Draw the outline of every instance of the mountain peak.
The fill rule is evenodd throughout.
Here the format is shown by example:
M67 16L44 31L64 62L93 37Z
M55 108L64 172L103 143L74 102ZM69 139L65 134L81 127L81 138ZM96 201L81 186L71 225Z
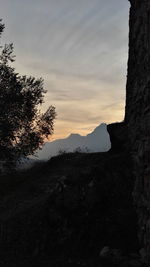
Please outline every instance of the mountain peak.
M98 134L105 131L107 132L107 124L106 123L102 123L96 127L92 132L87 135L88 136L90 136L94 134Z
M86 147L91 152L100 152L108 151L111 147L109 135L107 131L107 125L104 123L102 123L94 129L91 133L85 136L83 136L77 133L71 133L67 138L61 139L56 140L52 142L46 144L41 151L38 152L39 158L40 159L44 159L49 158L58 154L60 150L70 152L75 151L79 146L84 152Z
M81 135L77 133L71 133L68 138L70 139L75 138L81 137Z

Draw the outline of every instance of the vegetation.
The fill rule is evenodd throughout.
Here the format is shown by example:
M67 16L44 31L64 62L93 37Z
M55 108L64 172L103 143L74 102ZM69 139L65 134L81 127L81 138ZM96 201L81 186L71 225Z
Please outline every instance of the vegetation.
M1 251L0 262L2 262L2 266L15 267L45 267L49 266L54 267L101 267L141 267L138 254L139 248L137 238L137 219L133 203L132 196L134 181L132 170L132 161L129 153L119 152L115 153L110 151L105 153L68 153L51 158L49 161L37 163L33 168L2 177L0 180L0 203L1 233L2 237L0 241ZM108 247L107 254L103 251Z
M43 86L43 78L35 79L34 77L20 76L10 64L15 60L15 56L13 54L13 44L6 45L0 47L1 51L0 56L0 161L3 162L4 161L8 163L15 164L20 157L25 157L34 154L35 150L36 150L42 146L46 138L47 138L53 133L54 121L56 114L55 109L52 105L48 109L44 114L39 111L39 107L44 101L44 96L46 92ZM4 26L0 19L0 38L4 28Z

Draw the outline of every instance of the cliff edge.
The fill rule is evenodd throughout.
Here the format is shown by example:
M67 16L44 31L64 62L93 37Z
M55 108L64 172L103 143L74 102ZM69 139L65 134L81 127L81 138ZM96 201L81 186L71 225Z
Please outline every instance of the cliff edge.
M133 162L133 171L135 175L135 184L133 194L135 204L137 208L139 226L138 231L139 240L141 248L141 255L146 261L150 261L150 0L130 0L131 5L129 23L129 48L128 69L126 91L126 98L125 119L123 123L119 124L114 124L107 127L110 134L112 143L112 148L119 149L119 143L121 148L130 151ZM124 136L128 136L128 142L124 142Z

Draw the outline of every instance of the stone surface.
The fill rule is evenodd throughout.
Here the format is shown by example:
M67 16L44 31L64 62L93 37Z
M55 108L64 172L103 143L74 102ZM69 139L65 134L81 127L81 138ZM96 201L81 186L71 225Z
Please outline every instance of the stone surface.
M126 100L125 119L124 123L126 126L128 134L129 142L127 146L130 149L133 161L133 167L136 178L133 196L137 208L139 228L138 233L140 244L144 250L143 254L145 259L149 261L150 259L150 0L130 0L131 6L130 10L129 29L129 49L128 70L126 92ZM112 126L112 134L110 130L111 141L115 143L111 147L116 147L117 140L116 135L116 127L114 131ZM122 130L122 123L119 130L118 128L117 130L119 134Z
M107 130L110 136L111 146L111 150L114 152L128 151L130 150L129 147L128 130L128 127L127 129L125 122L119 122L121 123L116 123L110 124L107 126Z

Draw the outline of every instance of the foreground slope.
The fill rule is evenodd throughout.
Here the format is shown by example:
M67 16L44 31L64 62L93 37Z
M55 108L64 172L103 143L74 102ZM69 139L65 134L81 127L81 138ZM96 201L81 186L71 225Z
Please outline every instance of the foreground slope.
M1 241L0 262L5 266L55 266L57 267L62 266L66 267L75 266L109 266L129 266L129 258L132 258L131 253L136 252L138 248L138 243L136 237L136 217L132 202L133 180L130 155L127 153L115 153L110 151L106 153L93 153L89 154L73 153L66 154L53 158L46 163L42 163L29 170L20 173L10 177L1 177L0 186L0 209ZM99 256L101 251L105 246L109 246L115 253L110 253L111 257L104 259ZM136 255L134 261L138 262L138 255Z

